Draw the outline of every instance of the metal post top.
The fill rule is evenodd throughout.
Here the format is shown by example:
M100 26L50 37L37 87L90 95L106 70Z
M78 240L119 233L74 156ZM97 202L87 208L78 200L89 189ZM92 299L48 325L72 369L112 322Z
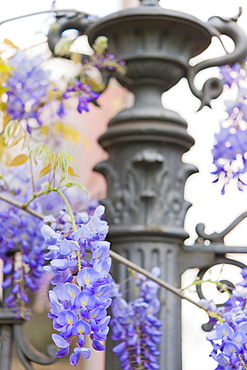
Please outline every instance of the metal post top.
M155 6L160 5L158 4L160 0L140 0L140 6Z

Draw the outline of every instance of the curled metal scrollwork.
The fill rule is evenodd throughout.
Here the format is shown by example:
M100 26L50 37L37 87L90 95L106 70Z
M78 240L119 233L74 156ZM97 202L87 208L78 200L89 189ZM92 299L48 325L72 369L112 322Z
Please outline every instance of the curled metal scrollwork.
M231 259L222 256L216 257L214 264L213 262L210 266L205 266L204 268L200 269L197 275L198 280L203 280L204 275L213 267L219 265L229 265L237 267L241 269L246 267L247 266L243 263L239 261ZM221 279L218 283L224 284L227 288L228 291L232 291L235 287L235 286L232 281L231 281L227 279ZM196 291L200 299L207 299L204 295L202 290L202 286L203 285L200 284L196 285ZM212 330L214 324L209 320L208 322L202 325L202 329L207 332ZM217 287L217 290L221 293L223 293L219 287ZM223 303L219 305L216 306L221 306L225 304Z
M205 106L211 106L210 104L211 100L216 98L223 92L223 82L219 79L214 77L207 80L204 84L201 90L197 89L194 83L194 80L197 74L203 70L211 67L220 66L228 64L231 65L238 62L241 63L245 58L247 54L247 37L244 31L238 26L237 21L241 13L241 7L239 13L237 16L229 18L215 17L209 18L207 25L211 31L212 37L215 36L219 38L222 34L228 36L234 43L235 47L233 52L220 57L206 60L199 63L192 67L189 66L187 78L192 93L201 100L201 104L198 110L202 109Z
M215 242L215 243L219 242L223 242L225 236L228 234L237 226L247 217L247 211L245 212L244 212L240 215L228 226L221 232L219 233L215 232L211 234L209 234L205 233L205 226L203 223L199 223L196 227L196 231L198 236L204 240L208 240L211 242Z
M74 29L78 31L79 35L83 35L88 27L93 23L94 23L97 18L96 16L90 15L86 13L76 12L62 12L56 14L56 21L51 27L48 33L47 40L49 48L54 55L55 46L60 39L63 32L70 29Z
M21 325L14 325L13 330L13 334L15 341L16 347L16 351L20 361L26 370L33 370L31 363L32 362L43 365L48 365L54 363L57 359L56 354L58 349L52 344L47 347L46 354L40 352L32 346L30 342L23 336L22 329Z
M45 365L49 365L53 363L57 360L56 354L58 349L52 344L47 347L46 355L36 349L32 345L24 335L23 332L23 325L25 321L24 319L16 319L14 315L10 310L0 306L0 339L1 337L0 346L0 370L11 370L11 362L12 350L14 343L16 348L16 352L19 359L25 370L33 370L32 362L38 364Z
M55 47L61 38L64 31L72 29L78 31L78 36L86 35L87 30L99 17L85 13L79 12L58 12L56 15L56 22L51 26L47 36L47 40L48 46L53 55L56 57L55 51ZM100 91L96 91L102 93L106 89L109 83L110 78L113 74L108 70L101 70L101 75L102 81L104 88ZM81 59L82 63L89 61L89 55L85 54L81 54ZM61 56L66 59L70 59L72 53L69 53ZM94 102L94 104L98 104Z

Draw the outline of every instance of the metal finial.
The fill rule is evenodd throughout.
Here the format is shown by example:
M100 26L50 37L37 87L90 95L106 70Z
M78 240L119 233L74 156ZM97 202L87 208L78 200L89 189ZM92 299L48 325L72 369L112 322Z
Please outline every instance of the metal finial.
M160 0L140 0L140 6L155 6L160 5L158 4Z

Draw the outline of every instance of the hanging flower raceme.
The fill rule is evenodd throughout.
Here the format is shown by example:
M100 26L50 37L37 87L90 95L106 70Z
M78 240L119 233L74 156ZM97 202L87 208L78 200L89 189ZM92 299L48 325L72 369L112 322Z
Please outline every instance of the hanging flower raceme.
M62 95L62 100L61 100L57 114L62 117L66 114L66 108L64 102L68 99L74 96L78 97L77 98L77 111L80 113L84 112L82 111L89 112L89 108L88 104L93 101L94 101L99 98L100 94L93 92L89 84L83 84L80 80L76 79L74 79L74 80L70 82L66 90Z
M156 316L160 308L160 303L158 296L159 285L149 280L141 274L137 274L133 282L136 286L137 294L137 298L131 302L127 302L124 298L120 290L120 285L113 284L113 295L112 310L113 318L111 321L112 330L113 332L112 339L120 341L112 350L117 356L121 362L122 369L126 370L137 369L160 369L157 357L160 353L157 347L161 341L162 332L160 330L162 323ZM156 267L151 272L153 276L157 277L160 273L160 269Z
M71 79L63 90L59 89L56 85L55 82L51 83L50 78L50 72L43 68L44 60L40 55L30 58L24 52L18 50L14 56L10 60L9 64L13 69L10 77L5 82L6 93L7 95L6 110L10 119L25 123L25 127L30 134L34 128L42 126L50 110L51 120L59 120L68 114L71 107L66 107L65 101L72 97L77 97L77 111L80 113L89 111L89 103L99 98L100 94L93 91L88 83L81 81L79 77ZM54 116L54 108L51 107L56 107Z
M110 296L112 279L109 273L111 262L109 255L110 244L104 240L108 231L108 224L100 219L104 211L104 207L100 205L84 224L77 225L77 230L64 233L54 231L53 229L46 225L42 227L42 233L46 241L46 244L49 251L45 258L51 260L50 265L45 267L45 270L54 275L51 282L56 287L49 293L51 304L51 309L48 316L53 319L53 326L60 334L53 334L52 337L55 343L60 349L57 354L57 357L62 357L68 354L73 340L76 340L75 348L70 357L70 364L75 365L78 363L80 356L87 358L90 356L90 348L85 347L85 335L89 335L92 341L93 348L100 351L106 349L101 342L107 339L109 317L106 310L111 305L111 300Z
M247 267L242 270L243 281L237 285L241 288L239 289L234 289L230 298L225 306L217 309L217 313L221 316L219 321L215 325L213 330L206 336L212 345L213 349L210 356L219 363L216 370L229 370L234 369L243 370L247 370L247 313L246 309L247 299Z
M25 211L5 202L1 201L0 216L0 241L1 245L0 252L0 258L3 262L3 273L6 275L2 285L3 290L7 289L4 294L7 307L12 309L12 311L16 313L16 317L24 315L23 308L23 303L29 301L28 293L36 291L39 287L39 282L44 272L43 267L45 262L44 257L46 248L43 237L40 231L43 222ZM20 170L12 168L11 170L3 172L5 181L1 181L0 186L2 195L12 196L16 201L26 202L30 195L30 179L26 175L27 171Z
M222 195L225 191L225 187L231 180L236 179L239 190L243 190L243 185L246 185L244 181L240 177L247 172L247 154L246 150L247 146L247 130L243 130L232 127L226 127L228 128L221 127L220 132L215 135L216 142L212 151L213 157L214 157L213 162L217 169L211 173L217 176L216 182L221 178L223 181Z
M20 210L13 206L1 204L0 221L0 244L1 242L0 256L4 264L2 272L7 276L2 284L2 288L11 290L9 294L5 299L8 308L11 308L16 314L16 316L23 314L22 309L22 302L29 302L28 291L35 292L39 287L39 281L44 272L43 269L44 263L45 247L44 240L39 229L44 222L38 221L35 217Z
M50 84L49 80L50 72L46 71L42 68L43 59L40 55L29 59L23 51L17 51L13 58L9 62L10 66L14 68L13 73L6 82L7 94L8 98L7 105L7 112L12 120L24 120L27 126L27 130L30 131L32 125L30 125L31 121L36 123L39 127L42 123L40 116L42 109L41 101L48 97L48 89Z
M246 185L242 178L243 174L247 172L246 160L247 160L247 106L247 86L245 85L246 77L246 63L242 64L244 65L236 64L232 66L224 66L220 68L220 71L224 85L236 92L233 99L225 101L225 109L227 116L226 121L221 123L220 132L215 135L215 144L212 151L213 159L213 163L216 168L212 173L217 176L214 182L221 181L223 182L222 193L225 193L225 187L230 181L235 180L237 183L239 190L243 190L243 185Z

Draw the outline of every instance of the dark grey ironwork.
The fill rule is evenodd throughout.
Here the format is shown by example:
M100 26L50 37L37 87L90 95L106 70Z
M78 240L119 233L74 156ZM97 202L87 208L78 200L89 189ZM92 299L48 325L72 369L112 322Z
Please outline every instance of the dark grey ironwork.
M184 186L188 177L197 171L194 166L184 164L181 160L183 154L190 149L194 142L187 132L187 122L175 112L162 108L161 95L179 82L185 76L193 94L201 100L201 108L220 95L223 87L219 79L213 78L206 81L201 91L195 88L194 77L203 69L243 60L247 52L247 39L245 33L236 25L236 19L211 18L206 24L188 14L160 8L157 1L142 1L138 8L123 10L96 21L87 31L90 44L100 35L107 36L109 41L109 51L127 62L127 79L118 78L118 82L135 94L134 106L117 114L109 123L108 129L99 139L99 143L109 155L108 160L98 164L94 169L103 174L107 181L108 195L102 202L106 206L107 218L110 225L109 237L113 250L149 270L157 264L162 268L161 278L179 288L181 275L186 268L193 267L203 268L215 263L217 256L213 247L209 252L202 249L184 247L184 241L188 236L184 229L184 219L190 204L184 200ZM178 298L163 290L161 294L162 307L161 318L164 324L164 336L160 347L161 351L160 363L163 370L178 370L182 368L181 353L180 302ZM232 54L202 62L191 68L190 60L201 53L210 45L212 37L223 33L230 37L236 45ZM106 370L120 369L120 365L110 348L115 344L108 341L107 359ZM113 276L119 282L125 279L127 275L126 267L113 263ZM221 254L226 253L222 244Z
M0 301L0 370L9 370L11 369L13 350L15 345L16 353L21 363L26 370L33 370L32 362L43 365L48 365L53 363L57 360L56 354L57 350L55 346L51 345L47 347L47 354L40 353L36 348L35 349L29 341L23 334L23 325L25 321L24 318L16 318L16 314L6 307L4 300L9 294L11 287L7 289L4 289L3 294L2 301ZM18 253L18 249L16 249L14 253Z
M108 160L97 165L94 169L103 174L107 180L108 190L107 198L101 201L106 205L107 216L110 226L109 239L112 244L112 249L148 270L157 265L161 267L161 278L179 288L181 275L188 268L198 267L203 271L216 263L229 262L224 255L229 252L239 253L240 247L225 247L223 241L225 233L206 235L202 226L197 226L198 242L191 246L184 246L184 241L188 236L184 229L184 219L190 204L184 198L184 188L187 178L198 169L181 161L182 156L194 143L193 138L188 134L186 121L175 112L164 108L161 102L161 95L175 85L185 76L188 80L192 93L201 100L201 106L210 105L210 100L218 97L222 91L222 82L216 78L208 79L200 91L195 87L194 82L197 73L206 68L244 60L247 52L247 36L236 24L237 17L228 19L213 16L206 24L189 14L161 8L156 0L142 0L138 8L121 11L97 20L91 18L87 15L61 14L57 20L57 29L50 32L48 38L49 45L52 51L63 30L74 28L87 33L91 45L97 36L106 35L109 40L109 51L127 62L127 74L124 78L118 75L118 81L135 95L134 106L117 114L109 123L108 130L99 138L99 142L109 155ZM175 296L163 290L161 294L162 308L160 316L164 324L164 334L161 346L161 369L166 370L181 370L181 311L180 300ZM21 331L23 320L15 320L3 304L0 308L1 351L0 370L10 370L10 357L13 341L17 343L17 351L26 370L32 369L31 362L46 364L54 362L54 353L44 357L40 354L36 354L24 341ZM212 37L223 33L233 40L235 48L232 54L202 62L192 67L189 60L204 51L210 45ZM111 351L112 343L109 339L107 353L107 370L115 370L120 368L120 364ZM127 275L126 267L113 263L113 276L118 281L124 280ZM205 240L211 241L208 247L203 244ZM241 248L241 252L247 252L247 248Z

